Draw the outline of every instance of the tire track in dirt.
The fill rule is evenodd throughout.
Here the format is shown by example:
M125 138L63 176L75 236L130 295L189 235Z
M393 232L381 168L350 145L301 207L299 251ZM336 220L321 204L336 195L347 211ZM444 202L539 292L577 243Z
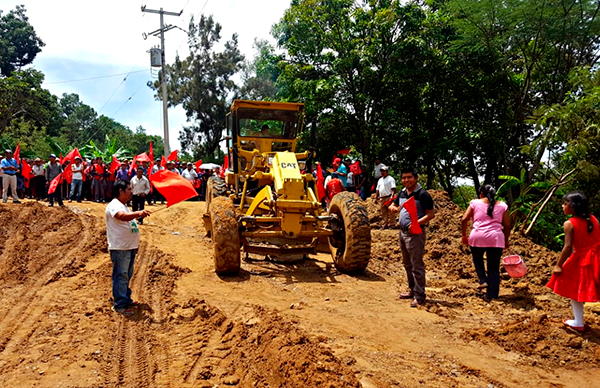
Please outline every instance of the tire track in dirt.
M102 368L105 375L105 386L145 387L149 386L150 379L149 368L149 352L146 343L148 334L144 327L142 312L138 307L132 317L118 316L116 333L110 353L112 356L107 365ZM145 280L148 276L148 262L145 243L141 243L136 257L138 272L134 274L130 287L135 294L143 297Z
M58 256L53 260L48 262L40 272L29 278L30 282L26 282L17 293L10 296L17 302L0 317L0 361L18 351L37 328L36 323L45 310L43 306L48 306L53 298L52 293L41 293L42 288L46 285L64 268L72 264L80 252L85 249L90 240L94 225L89 217L80 217L81 223L81 234L78 242L73 245L62 257ZM10 255L16 248L16 241L8 247L4 255ZM6 370L10 366L6 364L2 367Z
M158 339L158 334L162 329L167 317L164 305L163 295L165 290L161 289L161 284L153 279L153 272L162 273L165 262L162 253L155 249L150 249L148 242L142 241L136 256L136 266L137 270L130 285L132 292L141 303L136 309L134 316L128 317L118 316L117 328L109 351L112 355L102 367L104 378L105 386L144 387L172 387L168 374L170 362L170 357L168 344Z

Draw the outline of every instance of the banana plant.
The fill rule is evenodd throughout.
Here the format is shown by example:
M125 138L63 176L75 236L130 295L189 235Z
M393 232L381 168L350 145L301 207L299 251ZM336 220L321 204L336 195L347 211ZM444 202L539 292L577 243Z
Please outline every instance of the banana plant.
M111 141L107 134L105 140L105 147L102 151L91 139L90 143L86 145L80 149L80 153L85 157L89 159L101 157L104 162L108 163L112 161L112 157L114 156L118 159L128 158L132 156L132 152L128 150L121 147L117 148L117 139L115 138Z

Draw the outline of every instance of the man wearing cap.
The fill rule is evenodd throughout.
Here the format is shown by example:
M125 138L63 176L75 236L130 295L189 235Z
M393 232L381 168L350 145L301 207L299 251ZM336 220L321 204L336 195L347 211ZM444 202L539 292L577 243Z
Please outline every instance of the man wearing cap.
M376 200L379 201L381 217L382 220L381 229L387 229L394 226L394 215L389 210L389 203L395 194L396 190L396 183L394 178L389 175L388 166L382 165L380 169L381 173L381 179L379 179L376 189Z
M36 200L40 200L45 198L45 173L44 166L41 159L38 156L34 161L32 168L33 177L32 180L32 185L34 193Z
M197 173L193 169L193 164L188 162L186 167L188 168L184 169L181 175L184 178L194 185L196 180L198 177Z
M53 180L63 172L61 164L58 162L55 154L49 154L49 161L46 165L45 170L46 186L48 187ZM54 207L54 200L56 199L60 207L64 207L62 199L62 195L60 185L53 193L49 194L49 207Z
M425 303L426 297L425 291L426 281L426 273L423 258L424 250L426 239L425 227L431 219L435 217L433 200L428 192L418 184L418 173L412 168L405 168L401 170L401 177L404 188L398 195L390 206L390 211L396 213L405 202L414 197L418 222L422 230L422 234L412 234L410 229L411 223L411 216L408 210L402 207L399 217L400 235L400 241L403 263L407 274L409 291L400 294L400 299L412 299L410 306L417 307Z
M336 172L340 178L341 179L345 178L347 174L347 168L345 164L343 164L340 158L336 158L334 161L334 167L336 168Z
M179 175L181 175L178 169L174 167L176 166L175 165L173 161L168 161L166 166L168 171L175 173Z
M17 178L16 174L19 170L18 163L13 157L12 150L6 149L4 155L4 159L0 163L0 167L4 174L2 178L3 190L3 203L7 203L8 190L9 186L10 186L13 199L13 203L20 203L17 193Z
M70 203L74 198L76 192L77 194L77 202L82 202L81 198L83 183L83 172L84 168L81 157L77 156L75 158L75 163L66 168L71 168L72 172L72 181L70 194L69 199Z

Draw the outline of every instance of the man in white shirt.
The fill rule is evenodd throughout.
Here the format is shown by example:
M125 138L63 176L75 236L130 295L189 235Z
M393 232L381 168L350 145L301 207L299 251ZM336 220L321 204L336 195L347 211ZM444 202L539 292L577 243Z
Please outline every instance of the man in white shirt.
M34 161L32 168L33 176L32 181L33 190L36 200L40 200L44 198L46 193L45 186L45 173L44 166L41 159L38 156Z
M143 174L143 167L138 167L136 171L136 175L131 179L132 197L132 206L134 212L139 210L143 211L145 206L145 200L146 196L150 193L150 183L148 179ZM139 224L143 224L143 218L138 219Z
M198 177L197 173L193 170L193 166L192 163L187 163L187 168L183 171L181 175L193 185Z
M83 183L83 172L84 168L81 157L77 156L75 158L75 163L66 168L71 168L72 172L72 179L71 190L69 198L69 202L72 202L76 192L77 194L77 202L82 202L81 198Z
M381 169L384 165L385 164L381 163L379 156L376 156L374 162L375 162L374 173L374 186L376 189L379 179L380 179L382 175L381 173Z
M129 286L129 281L133 275L134 261L139 245L139 229L135 219L148 217L151 213L146 210L131 212L125 204L132 198L132 192L129 181L116 181L113 187L113 199L105 209L108 246L110 256L113 263L112 288L114 301L113 310L125 316L130 316L134 314L133 308L138 304L131 299L131 290Z
M380 169L382 175L377 184L376 191L376 200L379 200L382 222L381 229L387 229L394 226L394 214L390 212L388 208L389 204L388 201L395 196L396 188L396 183L394 178L389 175L388 167L384 165Z

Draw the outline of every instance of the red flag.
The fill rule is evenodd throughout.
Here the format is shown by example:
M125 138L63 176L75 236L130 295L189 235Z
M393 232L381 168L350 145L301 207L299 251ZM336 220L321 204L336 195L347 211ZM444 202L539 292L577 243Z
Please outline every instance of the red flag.
M145 162L143 161L149 162L152 160L145 152L143 153L138 155L134 158L139 162Z
M77 148L75 148L69 152L63 159L61 155L61 158L60 163L63 164L68 160L69 161L72 163L73 163L76 156L78 156L83 159Z
M154 160L153 147L153 143L151 142L150 141L149 150L149 154L148 152L149 157L153 162Z
M164 196L167 201L167 207L197 196L197 194L191 182L190 182L176 173L171 172L167 170L161 170L152 175L150 181L160 193Z
M196 172L199 173L200 171L200 167L202 164L202 160L198 160L200 161L195 162Z
M173 150L175 151L171 152L167 159L169 161L176 161L178 157L177 156L177 150Z
M422 234L422 230L418 222L418 216L416 204L414 196L413 196L403 203L401 207L403 207L408 213L410 217L411 222L410 229L410 234Z
M63 170L63 179L66 180L70 185L72 182L73 178L73 174L71 166L71 163L69 163Z
M111 175L114 175L117 170L120 166L120 163L117 158L113 155L112 158L111 165L109 171Z
M135 157L134 157L130 165L128 173L130 177L132 175L132 171L136 171L137 170L137 166L136 161L137 156Z
M350 153L351 149L341 149L343 150L339 150L338 149L337 154L344 155L348 155Z
M229 160L228 155L225 155L224 160L224 170L227 170L229 166Z
M18 143L13 154L14 159L18 162L16 163L20 163L20 142L18 142Z
M319 201L323 201L322 200L326 195L324 184L323 172L322 170L321 163L319 163L317 169L317 180L316 184L317 188L317 193Z
M51 182L48 189L48 194L50 194L54 193L61 182L62 180L62 173L61 173L51 181Z
M362 171L360 167L360 163L357 161L353 163L349 166L351 172L356 175L361 174L362 174Z
M165 169L166 169L167 161L164 155L163 154L161 161L161 166Z
M154 166L154 161L151 161L148 166L147 175L149 179L152 175L152 171Z
M32 169L30 165L24 160L22 162L22 175L24 178L24 185L27 189L29 186L30 180L32 172Z

